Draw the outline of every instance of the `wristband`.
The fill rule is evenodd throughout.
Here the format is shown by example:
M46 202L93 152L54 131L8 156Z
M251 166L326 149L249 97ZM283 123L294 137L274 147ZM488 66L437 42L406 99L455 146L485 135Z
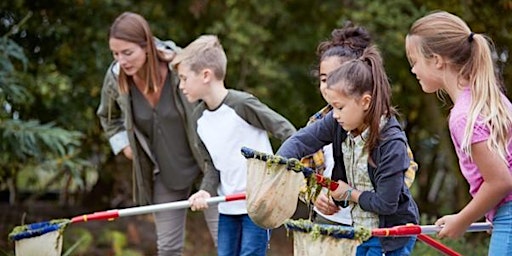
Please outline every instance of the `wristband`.
M351 194L353 190L353 188L349 188L345 193L345 196L341 198L340 199L342 200L338 200L331 196L335 204L336 205L341 207L344 208L348 207L349 205Z

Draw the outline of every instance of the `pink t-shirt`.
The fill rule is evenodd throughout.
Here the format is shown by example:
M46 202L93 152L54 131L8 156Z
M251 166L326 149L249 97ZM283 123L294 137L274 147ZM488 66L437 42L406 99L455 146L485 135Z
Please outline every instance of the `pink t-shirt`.
M470 156L463 152L461 145L463 141L467 120L467 116L472 98L470 89L467 86L460 95L450 113L449 122L449 126L451 137L457 153L462 174L468 182L470 187L469 192L473 197L478 191L483 182L483 178L476 164L470 160ZM474 128L471 140L472 144L485 141L489 138L490 134L489 127L482 123L480 119L474 124ZM485 215L489 221L492 221L498 207L504 203L512 200L512 193L510 193L493 209ZM511 174L512 174L512 139L508 145L508 153L506 157L508 167ZM506 102L507 108L512 112L512 105L505 95L502 95L502 99Z

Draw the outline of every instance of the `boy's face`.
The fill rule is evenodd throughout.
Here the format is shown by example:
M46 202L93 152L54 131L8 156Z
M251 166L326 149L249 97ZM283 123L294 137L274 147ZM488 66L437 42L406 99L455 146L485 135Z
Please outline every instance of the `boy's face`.
M178 74L180 82L179 88L183 91L182 92L190 103L196 102L198 100L202 99L204 91L205 80L201 77L202 72L197 73L191 70L189 65L179 64L177 68Z

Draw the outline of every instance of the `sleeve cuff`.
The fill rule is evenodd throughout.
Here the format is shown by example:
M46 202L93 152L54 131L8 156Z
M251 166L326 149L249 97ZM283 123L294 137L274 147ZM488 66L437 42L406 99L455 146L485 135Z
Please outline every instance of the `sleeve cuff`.
M120 152L127 146L129 145L129 143L128 136L126 131L121 131L123 132L120 132L111 137L109 140L113 153L116 155Z

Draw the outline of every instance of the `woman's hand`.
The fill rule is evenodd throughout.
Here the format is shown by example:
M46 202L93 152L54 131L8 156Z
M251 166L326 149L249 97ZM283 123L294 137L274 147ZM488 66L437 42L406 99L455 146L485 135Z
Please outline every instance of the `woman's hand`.
M159 53L160 51L165 61L170 62L173 60L176 55L176 52L175 52L171 50L163 49L159 49Z
M201 210L208 208L208 203L207 205L206 199L210 198L211 196L209 193L204 190L200 190L188 198L189 203L190 202L192 211Z
M130 160L134 159L133 158L133 155L132 150L130 146L128 146L123 149L123 153L127 159L128 158Z
M328 215L332 215L339 211L339 207L338 206L334 204L333 200L324 193L320 193L317 198L314 204L317 209L323 214Z

